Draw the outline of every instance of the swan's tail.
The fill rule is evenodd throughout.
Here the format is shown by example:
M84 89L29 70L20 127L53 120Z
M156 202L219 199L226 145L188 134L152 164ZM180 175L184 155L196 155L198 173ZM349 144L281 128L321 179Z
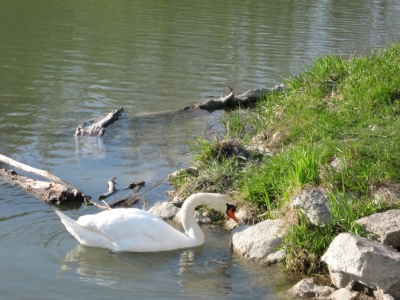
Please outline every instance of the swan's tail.
M72 219L60 212L56 210L57 215L60 217L61 221L65 226L69 233L77 239L81 244L89 246L96 247L109 248L110 240L104 234L99 231L79 225L78 222Z
M60 212L56 210L56 214L60 217L61 221L65 226L68 231L69 232L77 239L81 242L78 234L83 229L76 221L72 219Z

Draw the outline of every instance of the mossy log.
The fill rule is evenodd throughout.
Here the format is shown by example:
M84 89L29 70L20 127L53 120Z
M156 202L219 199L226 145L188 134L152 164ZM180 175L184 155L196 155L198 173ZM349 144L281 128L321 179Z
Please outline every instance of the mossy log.
M107 115L107 116L100 120L96 122L93 120L89 120L91 121L84 122L77 127L75 131L74 136L96 136L101 137L104 133L107 126L117 120L121 115L123 111L122 107L119 108L115 110L114 110Z

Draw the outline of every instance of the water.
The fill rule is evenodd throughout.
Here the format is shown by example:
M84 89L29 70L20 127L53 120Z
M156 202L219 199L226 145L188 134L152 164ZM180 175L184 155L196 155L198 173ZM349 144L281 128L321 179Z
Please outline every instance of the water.
M269 1L146 1L136 0L104 1L2 0L0 4L0 153L37 168L45 169L61 177L95 198L106 191L106 181L116 175L119 188L133 181L146 181L148 188L177 169L188 165L190 158L189 140L197 135L213 136L218 130L217 120L224 112L175 111L193 103L206 101L209 96L219 96L232 87L238 94L250 89L270 87L281 82L291 73L295 74L319 55L333 52L347 57L356 54L369 54L371 50L383 47L391 40L398 40L400 35L400 4L396 1L299 1L291 0ZM230 234L219 227L205 227L206 242L203 247L155 254L112 253L107 250L80 246L67 232L53 211L56 207L44 203L0 177L0 299L61 299L82 298L109 299L113 297L141 299L222 299L274 299L295 282L279 269L259 267L230 251ZM93 117L104 115L121 106L125 109L123 116L108 128L102 139L75 139L72 134L78 124ZM169 187L166 182L143 195L151 203L169 199L164 193ZM78 205L61 206L70 217L97 212L97 208Z

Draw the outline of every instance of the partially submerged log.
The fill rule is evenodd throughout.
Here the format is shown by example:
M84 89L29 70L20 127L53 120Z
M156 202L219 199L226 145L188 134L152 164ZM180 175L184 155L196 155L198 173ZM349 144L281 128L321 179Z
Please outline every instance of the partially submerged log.
M69 187L59 183L44 181L35 180L31 178L17 174L14 170L10 170L0 169L0 174L8 178L21 187L46 202L59 204L65 201L84 201L83 193L79 193L77 189Z
M268 93L280 91L284 89L284 85L280 84L275 86L274 88L264 89L260 89L250 90L240 95L236 96L232 89L230 94L221 96L219 99L209 99L207 102L195 105L195 108L204 109L218 109L231 106L246 106L256 102L261 98L266 96Z
M90 199L90 196L85 195L82 191L73 186L67 182L45 170L37 169L16 161L10 158L0 154L0 161L7 164L20 169L28 173L37 175L51 180L51 182L35 180L24 176L18 175L15 171L11 170L7 171L3 169L0 170L0 174L8 178L18 185L45 201L59 204L59 203L72 200L78 201L82 201Z
M123 110L122 106L118 109L114 110L111 112L105 117L99 121L95 122L93 120L86 122L83 123L78 126L75 131L74 136L85 136L87 135L92 136L96 136L101 137L104 133L107 126L112 123L119 118L123 111Z

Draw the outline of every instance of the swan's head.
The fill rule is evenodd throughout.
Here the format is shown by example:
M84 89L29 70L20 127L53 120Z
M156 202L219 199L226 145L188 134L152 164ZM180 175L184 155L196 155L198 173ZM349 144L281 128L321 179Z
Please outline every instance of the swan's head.
M208 204L216 210L228 214L228 216L234 220L234 221L239 222L235 215L236 208L234 204L232 203L230 198L228 196L221 194L220 194L207 193L203 195L209 199Z

